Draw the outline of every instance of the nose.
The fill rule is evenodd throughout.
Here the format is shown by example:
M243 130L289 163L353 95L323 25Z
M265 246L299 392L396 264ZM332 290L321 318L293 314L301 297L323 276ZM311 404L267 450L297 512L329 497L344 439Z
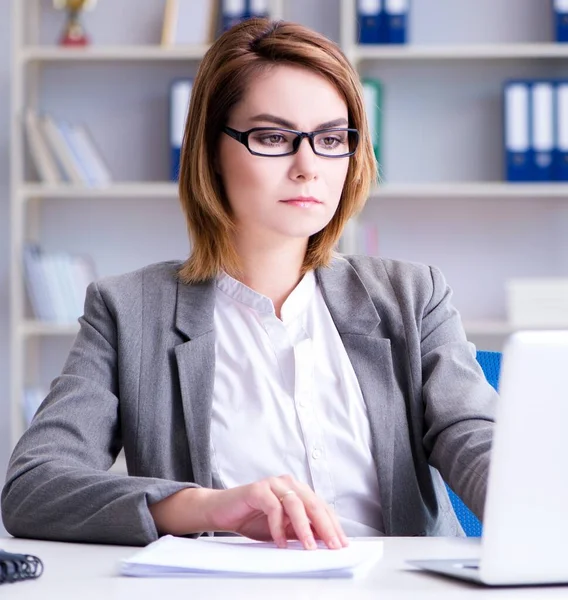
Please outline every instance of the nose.
M318 158L313 151L310 144L309 139L305 138L300 141L298 150L295 154L291 156L293 160L290 171L290 177L295 180L301 179L309 181L317 177L317 170Z

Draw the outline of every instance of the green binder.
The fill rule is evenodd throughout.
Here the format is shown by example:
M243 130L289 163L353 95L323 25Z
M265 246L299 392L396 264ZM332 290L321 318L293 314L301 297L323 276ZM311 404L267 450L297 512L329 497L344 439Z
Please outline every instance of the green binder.
M365 105L375 156L378 164L379 173L382 177L382 155L381 151L382 139L382 106L383 96L382 83L379 79L365 78L362 81Z

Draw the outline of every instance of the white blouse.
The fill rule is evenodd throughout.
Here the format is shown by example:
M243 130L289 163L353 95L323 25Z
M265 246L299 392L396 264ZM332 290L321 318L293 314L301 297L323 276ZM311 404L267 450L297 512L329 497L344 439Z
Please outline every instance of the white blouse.
M282 305L281 320L277 317L271 300L225 274L218 277L214 315L216 359L211 428L211 449L213 484L216 489L225 489L254 482L267 477L288 474L307 484L335 510L347 536L382 535L383 527L377 472L371 453L371 438L366 406L356 376L313 273L309 271Z

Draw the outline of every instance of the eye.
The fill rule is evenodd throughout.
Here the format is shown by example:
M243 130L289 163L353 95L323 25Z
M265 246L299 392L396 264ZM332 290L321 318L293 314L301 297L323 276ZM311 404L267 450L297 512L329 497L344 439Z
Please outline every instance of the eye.
M261 137L261 141L270 143L271 144L276 144L281 143L286 141L283 135L281 134L274 133L269 135Z

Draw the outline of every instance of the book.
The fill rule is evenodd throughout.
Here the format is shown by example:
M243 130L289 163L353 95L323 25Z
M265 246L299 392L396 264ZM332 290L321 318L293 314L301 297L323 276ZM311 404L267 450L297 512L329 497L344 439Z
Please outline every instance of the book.
M85 296L88 285L96 279L96 272L92 260L86 256L70 254L65 252L45 252L36 244L25 245L23 258L25 282L32 311L38 320L66 324L74 322L83 314Z
M338 550L329 550L319 541L317 550L305 551L299 542L289 542L286 549L278 548L275 543L247 541L243 537L235 541L217 541L183 538L166 535L137 552L128 559L122 561L120 567L121 574L128 576L149 577L211 576L218 577L300 577L351 578L365 575L383 556L383 542L379 540L352 540L349 546Z
M108 167L97 148L88 129L83 125L76 125L72 124L67 126L65 134L66 140L69 145L72 149L80 164L89 185L94 186L102 186L109 185L113 179Z
M62 177L55 159L52 154L41 130L38 120L37 114L31 110L27 110L24 121L25 130L30 156L32 160L40 181L49 184L57 184L62 181Z
M68 144L63 133L54 120L50 115L45 115L40 118L40 123L41 127L52 153L65 176L66 180L74 184L83 185L88 184L87 178L76 156Z
M217 16L217 3L213 0L167 0L165 10L161 41L162 45L174 45L178 44L189 45L199 45L211 43L215 35Z

